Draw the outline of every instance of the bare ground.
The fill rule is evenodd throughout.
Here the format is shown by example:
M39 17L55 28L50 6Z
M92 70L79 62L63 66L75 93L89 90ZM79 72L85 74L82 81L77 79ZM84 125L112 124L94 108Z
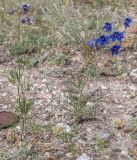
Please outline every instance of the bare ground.
M71 114L73 107L69 104L66 81L79 62L77 55L72 64L65 67L60 67L50 64L47 59L37 67L32 68L25 74L29 75L31 81L33 85L33 88L31 92L31 96L34 100L34 106L30 114L33 122L43 125L55 126L59 123L67 124L74 131L74 135L70 141L63 138L59 138L49 130L35 135L28 130L27 134L27 138L31 145L35 148L36 151L44 152L45 159L51 159L59 159L61 160L74 159L71 152L76 150L75 158L84 153L96 160L126 160L135 158L137 156L136 149L137 144L136 139L136 131L130 128L130 121L136 118L137 106L136 107L137 97L136 98L137 88L136 81L131 78L129 72L136 67L137 57L136 51L123 51L120 56L122 64L126 67L128 66L128 73L124 72L122 75L116 76L106 74L88 81L84 91L87 95L90 103L96 103L96 97L100 100L98 101L94 120L86 120L76 124L72 121ZM16 87L9 82L4 72L10 68L14 67L14 59L7 55L2 50L0 57L2 57L0 67L0 110L13 111L15 110ZM17 143L9 144L8 145L6 136L8 130L0 130L0 148L1 152L10 151L17 147ZM96 139L97 135L106 136L107 144L103 150L97 150L97 141ZM37 149L41 146L37 144L41 144L49 145L48 147ZM75 146L75 149L70 149L70 145ZM17 135L20 124L16 128ZM37 141L33 144L35 138Z

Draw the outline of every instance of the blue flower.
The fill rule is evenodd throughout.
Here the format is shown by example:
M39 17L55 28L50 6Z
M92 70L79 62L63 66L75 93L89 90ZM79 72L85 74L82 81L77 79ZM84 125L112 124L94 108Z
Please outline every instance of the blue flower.
M95 40L95 44L97 45L101 45L99 46L103 47L107 44L109 43L109 39L110 37L109 36L101 35L100 37Z
M96 39L94 38L90 39L86 44L91 48L95 48L96 47L95 42Z
M124 24L125 28L126 28L130 27L131 22L132 24L132 19L128 17L124 20Z
M110 32L112 29L112 24L108 22L107 21L103 27L103 30L106 32Z
M113 45L115 46L111 47L111 50L112 56L117 55L118 55L119 51L120 47L121 49L120 45L116 44L118 45Z
M21 18L21 22L24 24L28 24L28 26L31 22L31 18L28 16L24 16L22 17Z
M115 42L116 40L120 42L122 42L122 40L124 37L124 32L117 32L119 31L115 32L114 33L110 35L110 37L112 40L112 42Z
M22 7L24 12L28 12L30 8L30 5L28 4L24 4Z

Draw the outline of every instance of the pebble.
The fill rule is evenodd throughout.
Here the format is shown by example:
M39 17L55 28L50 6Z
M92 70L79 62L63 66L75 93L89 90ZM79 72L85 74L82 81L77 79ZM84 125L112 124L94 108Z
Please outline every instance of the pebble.
M106 131L101 131L98 135L101 139L108 140L109 137L111 136L110 133L109 133Z
M135 69L133 69L130 74L130 76L134 82L137 82L137 68Z
M3 105L2 107L4 110L8 109L8 106L7 105Z
M122 77L127 77L128 75L128 73L124 73L123 72Z
M107 87L103 85L100 86L102 90L107 90Z
M73 157L73 154L71 153L66 153L65 156L70 159L74 158Z
M136 87L134 86L130 86L129 89L133 91L136 91Z
M94 159L90 157L84 153L75 160L92 160Z
M16 126L16 130L19 131L21 130L21 126Z
M90 107L94 107L95 104L92 102L87 102L87 104L86 105Z
M63 123L59 123L58 122L57 127L63 128L65 130L63 131L67 133L71 132L71 127L68 125Z

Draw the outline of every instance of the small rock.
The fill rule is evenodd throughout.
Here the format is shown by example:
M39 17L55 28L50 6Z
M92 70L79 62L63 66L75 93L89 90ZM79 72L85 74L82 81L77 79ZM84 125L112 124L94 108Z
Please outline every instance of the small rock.
M102 90L107 90L107 87L103 85L100 86Z
M66 132L68 133L71 132L71 127L69 125L62 123L58 123L56 126L63 129L65 133Z
M6 105L2 106L3 109L5 110L9 107Z
M98 134L99 138L100 138L104 140L109 140L107 139L111 136L110 133L109 133L106 131L102 131Z
M21 126L16 126L16 130L19 131L21 130Z
M73 157L73 154L71 153L66 153L65 156L70 159L74 158Z
M136 91L136 87L134 86L130 86L129 89L133 91Z
M131 77L134 82L137 82L137 69L133 69L130 74Z
M94 159L90 157L84 153L81 155L81 156L76 159L77 160L92 160Z
M0 95L3 97L6 97L7 93L4 93Z
M122 77L127 77L128 75L128 73L124 73L123 72Z
M15 114L10 112L3 111L1 112L0 113L0 129L9 127L14 125L19 121L19 117Z
M90 107L94 107L95 104L92 102L87 102L86 105Z
M125 107L126 106L119 105L118 108L121 109Z

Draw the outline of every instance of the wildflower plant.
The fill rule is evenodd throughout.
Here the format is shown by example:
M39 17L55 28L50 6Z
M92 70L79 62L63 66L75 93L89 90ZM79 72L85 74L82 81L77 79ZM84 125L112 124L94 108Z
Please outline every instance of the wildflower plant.
M112 56L117 55L119 54L121 46L121 44L124 38L127 28L130 27L132 21L130 18L126 18L124 21L124 25L125 29L124 31L120 31L114 30L113 24L108 22L105 23L102 28L103 32L100 36L96 38L94 37L89 40L86 44L88 47L92 49L93 50L89 50L85 45L83 45L84 49L84 55L86 67L85 67L86 69L84 73L86 73L87 74L83 75L84 79L81 78L79 82L80 82L79 88L78 91L78 95L75 102L75 116L77 112L78 113L77 117L82 117L81 114L85 107L86 108L86 101L84 104L83 101L85 99L83 93L84 88L87 82L90 77L90 72L94 65L95 67L97 62L97 57L96 53L99 53L101 49L105 48L109 48L110 53L111 51ZM93 114L91 114L88 109L89 117ZM86 115L88 115L87 112ZM79 112L80 109L80 114Z
M21 45L16 46L15 50L13 50L14 54L18 51L19 54L16 54L15 59L16 64L15 65L14 69L10 70L7 75L8 78L11 83L16 86L17 90L16 100L15 109L18 114L20 118L21 126L21 131L20 136L22 141L25 138L26 134L27 123L28 113L32 108L33 104L33 100L29 98L29 94L31 89L31 84L28 79L30 79L25 75L25 71L29 69L30 65L30 61L29 61L27 56L23 53L25 53L25 48L27 45L27 41L23 41L25 42L21 44L18 42L21 42L23 37L24 31L27 31L27 32L24 33L28 35L29 31L29 26L31 22L31 19L28 13L30 8L29 4L23 4L22 6L20 5L8 11L8 7L6 7L5 19L4 23L6 24L6 22L10 23L11 25L11 29L15 28L14 29L14 33L13 31L12 36L13 40L15 40ZM8 46L10 47L9 49L11 52L11 48L14 46ZM14 44L16 44L15 41ZM17 20L16 22L14 21Z
M109 47L111 52L112 56L117 55L119 54L121 46L121 44L124 38L127 28L130 27L131 23L132 23L132 19L129 17L128 17L124 19L123 24L125 28L125 30L124 31L120 31L114 30L113 29L112 23L106 22L102 28L105 33L104 33L100 36L98 38L94 38L90 39L87 43L88 46L93 49Z
M31 90L31 86L32 86L28 79L26 77L24 73L25 71L25 69L27 69L29 65L29 60L24 56L18 56L16 62L17 64L15 68L8 73L8 75L7 75L10 82L17 87L17 93L16 106L16 110L20 117L21 123L21 139L22 141L26 134L26 131L27 119L28 113L31 109L33 105L33 100L28 98L30 90Z

